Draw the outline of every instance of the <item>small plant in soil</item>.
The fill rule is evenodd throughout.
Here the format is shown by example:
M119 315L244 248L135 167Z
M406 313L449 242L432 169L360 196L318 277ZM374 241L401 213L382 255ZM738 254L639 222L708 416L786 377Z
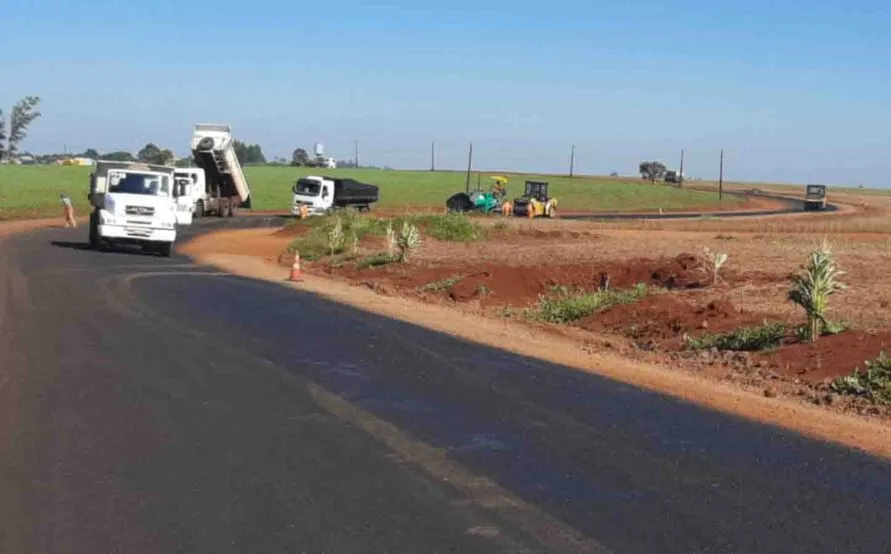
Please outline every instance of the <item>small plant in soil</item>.
M386 230L386 235L387 255L391 258L396 258L398 244L396 232L392 224L392 222L388 222Z
M485 285L481 283L477 284L476 289L477 294L481 297L487 296L491 294L491 290Z
M555 287L549 294L541 296L537 306L526 311L527 318L553 323L564 324L571 323L620 304L629 304L638 301L647 295L649 289L643 282L630 289L624 290L601 290L593 292L574 292L565 287Z
M807 317L807 328L804 337L810 342L814 342L821 335L823 330L832 326L827 317L828 303L830 297L846 288L844 284L839 281L839 277L844 274L835 263L828 242L824 239L821 245L810 253L807 264L802 268L803 272L792 277L792 288L787 296L790 300L804 309Z
M829 336L839 334L847 331L851 329L852 325L849 321L827 321L821 332L821 336ZM794 337L801 342L808 342L809 325L805 324L794 327L792 332Z
M453 276L448 278L442 279L434 282L428 283L418 288L419 292L444 292L448 291L462 280L463 276Z
M405 221L397 239L397 243L399 250L399 257L401 261L409 261L410 253L421 245L421 236L417 227L407 221Z
M684 336L687 349L700 350L715 348L719 350L740 351L760 351L769 350L780 346L786 333L786 323L770 323L766 322L760 326L739 328L729 333L719 334L706 334L699 337Z
M830 387L836 393L855 396L864 397L877 404L891 405L891 360L883 351L877 359L871 362L865 362L865 370L855 369L851 375L840 377L833 381Z
M701 257L701 262L704 269L710 276L712 280L712 284L715 285L718 283L720 270L728 260L728 255L725 253L717 252L713 252L706 246L703 250L703 254Z
M378 253L361 259L356 264L357 271L371 268L379 267L393 263L398 262L398 258L387 253Z
M339 252L343 251L345 240L344 228L342 219L339 217L335 217L333 225L331 225L327 232L328 242L328 247L329 251L332 256Z

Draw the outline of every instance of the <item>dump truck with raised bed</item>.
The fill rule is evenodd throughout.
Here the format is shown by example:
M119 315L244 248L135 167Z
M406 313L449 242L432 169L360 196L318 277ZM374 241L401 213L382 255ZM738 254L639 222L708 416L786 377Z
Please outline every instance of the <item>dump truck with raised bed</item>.
M300 215L302 207L306 207L308 215L318 215L327 213L338 208L354 207L360 210L369 210L372 204L379 200L379 187L347 178L308 176L298 179L292 189L293 197L291 212L294 215Z
M93 208L90 215L89 240L91 247L99 249L115 244L138 244L146 251L159 253L163 256L169 257L176 238L176 201L174 197L174 168L146 163L106 161L99 160L90 178L89 201Z
M231 130L228 125L214 124L197 124L194 128L191 146L194 161L204 171L206 191L205 197L202 202L202 215L234 216L239 207L251 208L251 192L241 166L236 155Z
M806 186L806 192L804 202L804 208L809 211L816 210L824 210L826 207L826 186L823 185L810 184Z

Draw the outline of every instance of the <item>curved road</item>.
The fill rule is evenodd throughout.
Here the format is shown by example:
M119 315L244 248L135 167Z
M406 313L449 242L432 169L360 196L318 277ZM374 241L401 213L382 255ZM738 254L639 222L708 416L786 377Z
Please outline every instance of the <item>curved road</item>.
M653 393L371 315L276 285L224 275L181 258L165 259L132 252L98 253L84 249L86 230L55 229L17 236L0 247L0 553L224 553L655 552L879 553L891 551L891 465L865 455L674 401ZM200 228L264 223L260 217L200 222Z

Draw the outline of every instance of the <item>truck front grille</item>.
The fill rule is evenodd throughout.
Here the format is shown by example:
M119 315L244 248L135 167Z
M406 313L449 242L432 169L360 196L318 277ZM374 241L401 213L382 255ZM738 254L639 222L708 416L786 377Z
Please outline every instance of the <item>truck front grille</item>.
M145 206L125 206L125 212L127 215L150 216L154 215L154 208Z

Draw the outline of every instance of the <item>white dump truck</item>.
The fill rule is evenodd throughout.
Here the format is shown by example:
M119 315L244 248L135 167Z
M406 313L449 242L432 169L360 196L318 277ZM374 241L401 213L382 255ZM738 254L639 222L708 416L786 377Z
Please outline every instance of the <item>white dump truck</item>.
M351 207L366 211L370 209L371 205L379 200L379 188L374 185L359 182L352 179L316 176L309 176L298 179L292 189L293 195L291 214L300 216L301 208L305 207L308 215L318 215L328 213L332 210Z
M194 129L191 145L193 157L199 168L203 169L205 180L205 196L201 201L200 214L196 212L198 216L205 215L234 216L239 207L251 208L250 190L242 168L235 153L231 131L229 125L213 124L197 124Z
M145 251L153 251L169 258L176 238L176 201L174 197L174 168L144 163L107 161L99 160L90 178L90 191L88 197L93 209L90 215L89 240L92 248L101 249L110 244L140 244Z

